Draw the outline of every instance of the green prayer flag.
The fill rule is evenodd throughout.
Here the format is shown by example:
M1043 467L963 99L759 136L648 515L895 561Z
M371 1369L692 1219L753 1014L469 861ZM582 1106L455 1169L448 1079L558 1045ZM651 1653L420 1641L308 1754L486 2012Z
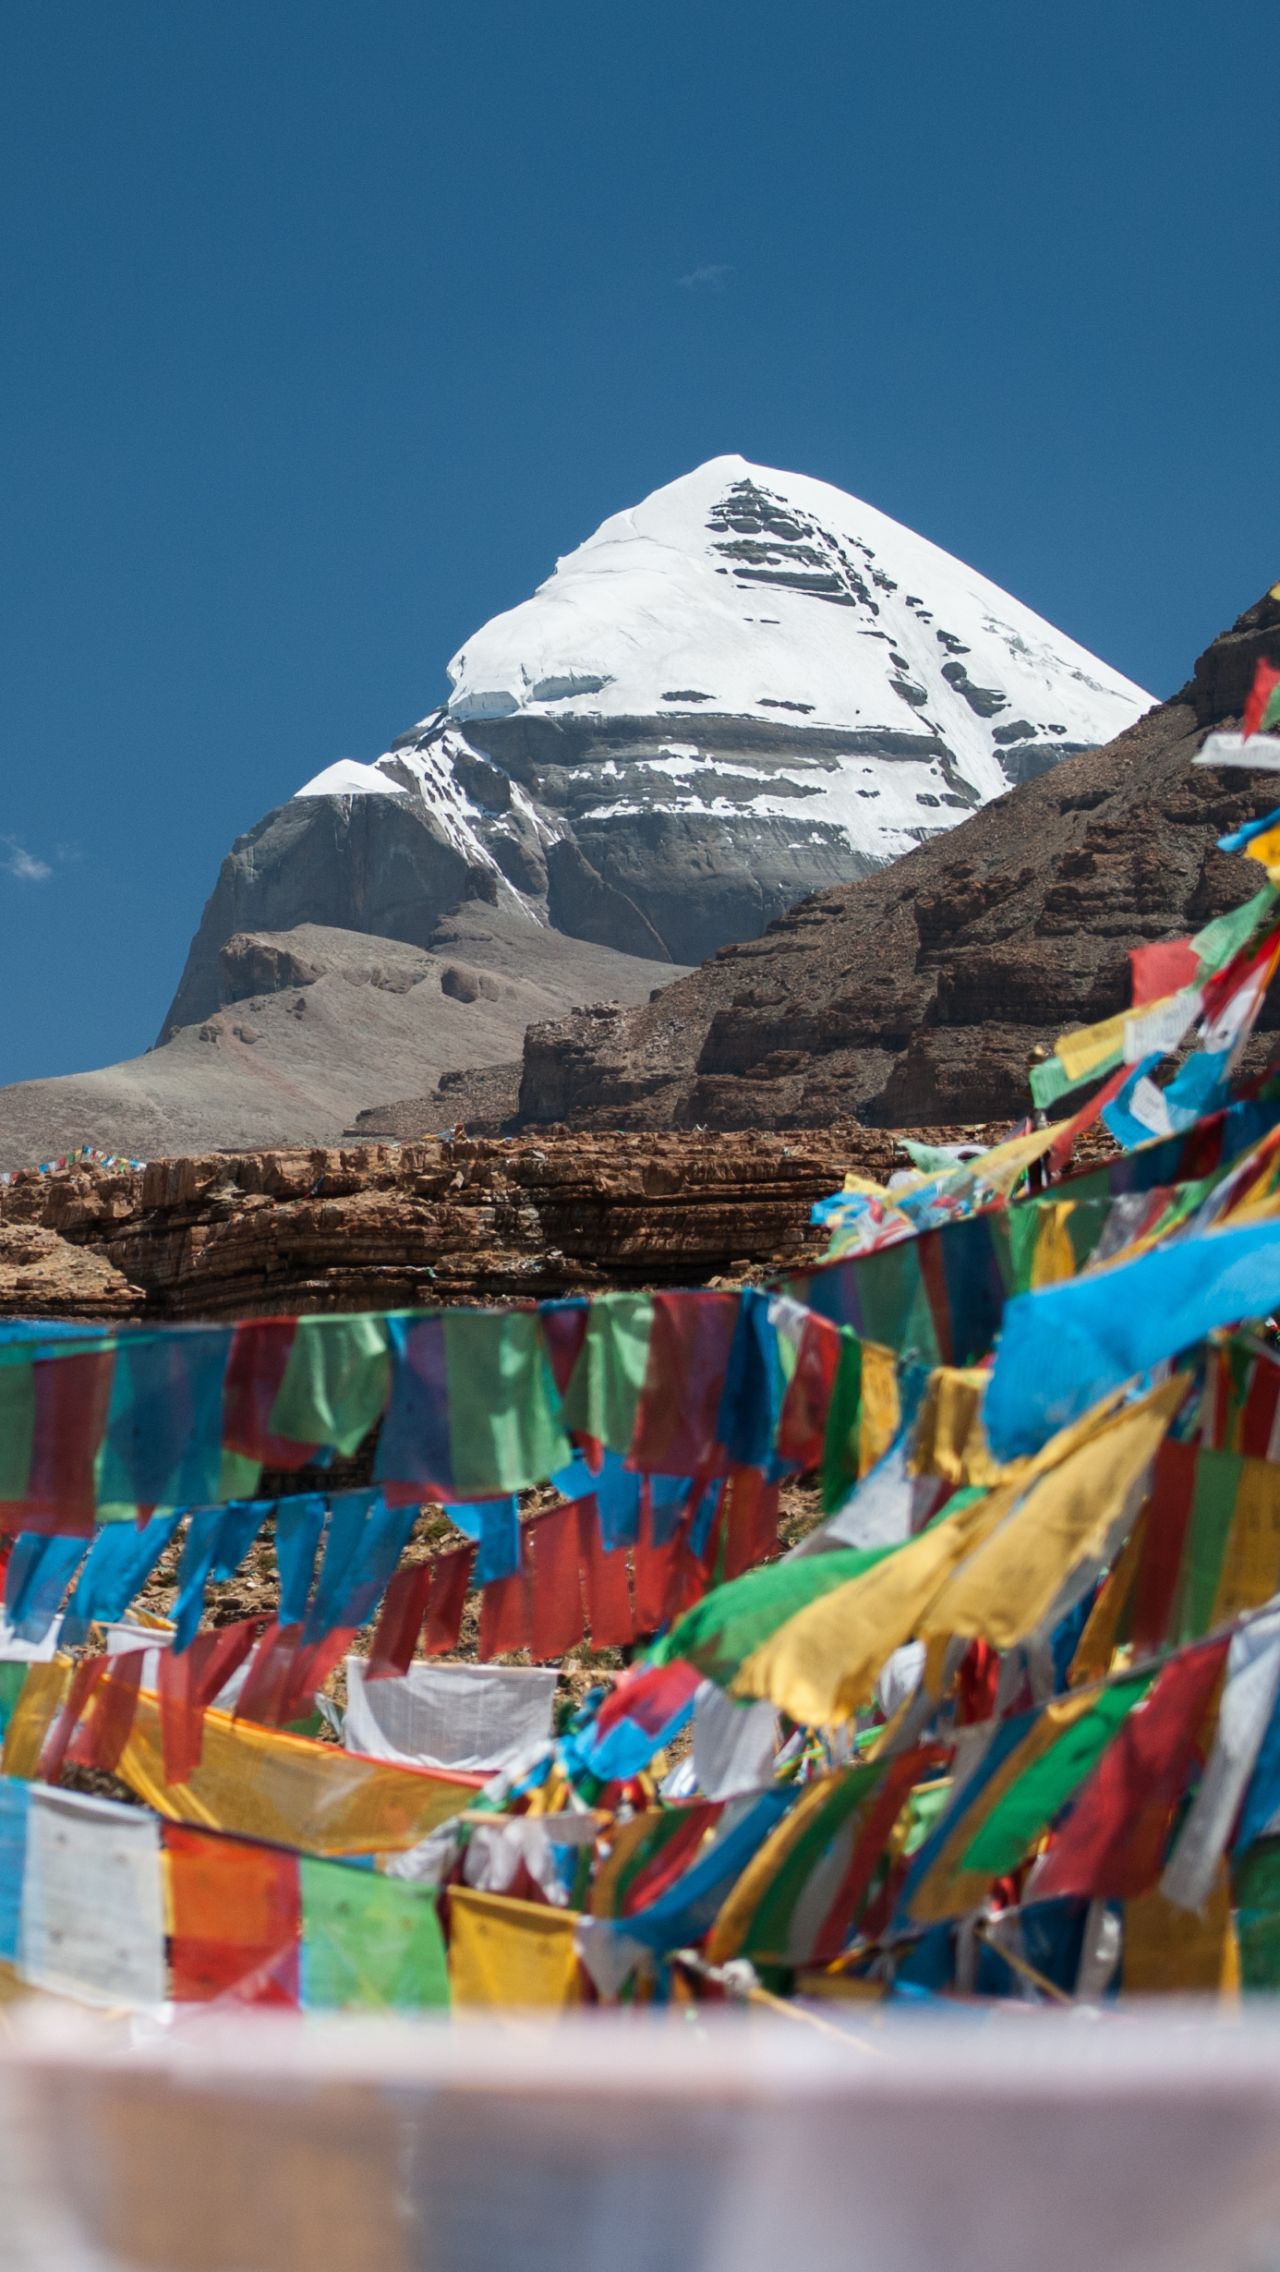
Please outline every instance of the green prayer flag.
M447 2007L449 2000L447 1960L434 1891L358 1867L301 1856L300 1860L302 1925L301 1978L303 2008L333 2010L418 2010Z
M0 1365L0 1501L20 1501L26 1496L34 1441L36 1405L36 1379L34 1363L29 1359L26 1363Z
M863 1258L858 1271L861 1338L928 1363L941 1361L936 1326L921 1263L920 1240L906 1237Z
M1261 1839L1233 1860L1233 1900L1236 1906L1242 1986L1247 1991L1274 1991L1280 1987L1280 1838Z
M385 1318L377 1315L333 1316L323 1315L300 1318L271 1415L271 1433L301 1444L331 1445L343 1456L351 1456L385 1411L392 1374Z
M1169 1638L1177 1645L1202 1637L1209 1631L1240 1488L1243 1461L1237 1452L1201 1448L1197 1455L1192 1504Z
M685 1613L651 1652L651 1662L689 1661L708 1678L724 1686L731 1682L743 1660L791 1618L828 1592L862 1575L901 1546L893 1545L868 1549L839 1549L787 1559L755 1569L714 1589Z
M2 1741L21 1694L29 1667L25 1661L8 1660L0 1663L0 1741Z
M1029 1077L1030 1091L1034 1105L1039 1110L1047 1111L1076 1085L1055 1054L1032 1066ZM1096 1073L1108 1069L1101 1066L1079 1078L1083 1079L1096 1077Z
M535 1312L471 1312L459 1310L444 1316L444 1341L449 1399L450 1450L455 1488L464 1493L510 1493L534 1486L569 1461L571 1453L540 1322Z
M1016 1867L1036 1839L1091 1772L1119 1725L1147 1692L1156 1676L1148 1671L1101 1691L1092 1709L1066 1727L1048 1751L1037 1757L988 1813L961 1857L960 1868L1000 1876Z
M646 1378L654 1306L648 1296L624 1293L604 1296L592 1303L582 1347L564 1402L565 1425L593 1437L623 1455L629 1450L634 1432L637 1411Z
M1241 906L1211 921L1192 939L1191 944L1201 963L1203 976L1207 976L1225 965L1246 944L1276 901L1276 888L1269 883Z

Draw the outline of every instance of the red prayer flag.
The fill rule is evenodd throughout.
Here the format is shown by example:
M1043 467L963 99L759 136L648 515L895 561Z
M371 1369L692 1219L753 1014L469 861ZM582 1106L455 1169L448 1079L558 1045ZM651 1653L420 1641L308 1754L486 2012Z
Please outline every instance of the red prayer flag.
M970 1726L990 1718L995 1708L1001 1665L1000 1654L984 1639L979 1638L970 1642L958 1671L956 1721L958 1726Z
M1137 1010L1195 983L1200 968L1199 959L1189 937L1135 947L1129 950L1132 978L1132 1007Z
M305 1465L316 1448L273 1435L269 1423L293 1346L297 1321L291 1318L252 1319L235 1326L224 1385L223 1444L227 1449L272 1468L288 1470Z
M1177 1596L1196 1484L1197 1456L1194 1445L1167 1438L1159 1449L1153 1466L1151 1491L1143 1516L1144 1525L1130 1617L1129 1639L1139 1657L1159 1650L1167 1642Z
M556 1389L562 1397L566 1392L585 1340L589 1312L585 1301L562 1305L548 1304L539 1312L542 1332Z
M776 1551L779 1496L779 1485L768 1483L760 1469L738 1468L733 1471L728 1484L725 1529L724 1580L733 1579L765 1560Z
M519 1569L506 1578L492 1582L481 1589L479 1633L477 1653L480 1661L488 1661L500 1654L508 1654L529 1648L531 1624L528 1581L525 1570Z
M96 1513L96 1465L108 1411L114 1367L114 1352L94 1352L36 1362L34 1367L36 1403L34 1436L22 1521L22 1529L69 1531L92 1529Z
M827 1415L841 1352L840 1328L812 1312L801 1325L795 1367L784 1396L779 1422L777 1450L780 1458L805 1468L821 1464Z
M296 1650L280 1704L281 1722L285 1724L308 1716L314 1708L316 1696L350 1646L357 1627L338 1627L319 1640Z
M535 1659L559 1659L584 1639L584 1622L576 1505L566 1505L536 1519L523 1533L533 1559L531 1652Z
M251 1617L199 1635L193 1641L188 1652L193 1660L193 1692L196 1702L203 1707L210 1706L248 1657L264 1627L265 1620L260 1617Z
M283 1626L273 1619L263 1633L234 1709L235 1717L270 1726L281 1725L282 1708L289 1694L294 1662L302 1629L301 1621Z
M76 1667L66 1701L49 1728L40 1752L37 1770L39 1777L49 1783L57 1782L71 1741L91 1697L109 1662L108 1656L103 1654L83 1659Z
M105 1773L114 1773L124 1752L133 1725L146 1651L138 1649L112 1657L108 1671L97 1686L95 1708L90 1727L87 1764Z
M592 1647L627 1646L634 1640L636 1630L628 1577L626 1552L619 1548L607 1554L602 1547L598 1513L594 1497L577 1502L579 1548L584 1574Z
M426 1561L399 1567L389 1581L364 1674L366 1681L407 1675L425 1619L432 1580L432 1563Z
M300 1877L298 1856L166 1823L161 1833L168 1866L171 1989L175 2002L225 2000L229 2003L296 2007L299 2001L298 1970L301 1929Z
M678 1561L684 1551L678 1532L661 1544L653 1543L650 1525L647 1518L634 1552L636 1597L636 1618L639 1634L646 1635L656 1632L664 1622L665 1607Z
M166 1783L176 1786L184 1785L198 1766L202 1755L202 1710L198 1704L196 1685L204 1656L198 1653L201 1641L212 1640L214 1635L201 1635L180 1654L169 1647L160 1653L157 1687L164 1774Z
M426 1625L426 1648L429 1655L451 1652L458 1647L462 1618L476 1552L474 1542L451 1549L434 1559Z
M1224 1666L1230 1635L1183 1650L1162 1669L1145 1701L1127 1715L1082 1789L1070 1815L1034 1879L1035 1900L1069 1897L1132 1899L1149 1890L1160 1873L1170 1824L1199 1744L1201 1728Z
M1242 725L1244 735L1248 737L1260 731L1270 695L1280 683L1280 670L1263 657L1257 663L1252 687L1244 709Z
M730 1353L741 1305L737 1293L700 1291L654 1295L652 1323L644 1384L637 1409L631 1449L635 1464L652 1472L682 1476L701 1466L717 1469L717 1425Z

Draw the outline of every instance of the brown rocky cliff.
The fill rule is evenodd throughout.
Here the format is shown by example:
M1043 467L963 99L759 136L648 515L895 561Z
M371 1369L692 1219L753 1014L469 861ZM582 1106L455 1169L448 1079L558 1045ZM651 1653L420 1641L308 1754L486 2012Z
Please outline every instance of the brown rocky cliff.
M1025 1108L1028 1062L1064 1029L1109 1015L1129 1000L1128 946L1191 932L1257 890L1260 874L1246 861L1219 853L1215 839L1275 802L1274 778L1191 766L1207 730L1237 722L1259 656L1280 657L1280 604L1268 595L1207 649L1187 686L1111 744L1063 762L871 878L813 894L756 940L729 947L638 1009L577 1012L527 1034L519 1108L524 1126L547 1120L589 1127L821 1127L844 1115L881 1127L1011 1117Z
M666 1135L606 1137L561 1134L515 1142L477 1139L160 1160L138 1171L81 1166L0 1189L0 1315L204 1318L528 1298L609 1286L700 1283L717 1276L785 1268L821 1250L808 1222L812 1202L837 1187L847 1167L882 1178L894 1165L894 1138L845 1126L805 1138Z

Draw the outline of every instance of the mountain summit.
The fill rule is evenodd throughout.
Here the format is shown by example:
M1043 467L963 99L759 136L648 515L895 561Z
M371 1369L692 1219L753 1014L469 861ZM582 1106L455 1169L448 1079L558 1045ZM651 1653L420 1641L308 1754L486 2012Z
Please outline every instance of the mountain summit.
M486 624L451 661L447 719L482 744L519 746L506 721L649 723L667 757L648 789L680 811L735 813L747 797L761 811L823 820L879 861L946 824L946 812L973 806L1075 749L1108 739L1150 705L1150 698L975 572L871 507L825 483L724 456L713 460L610 519L558 567L531 599ZM760 776L747 791L706 771L735 739L724 719L762 729L725 772ZM610 807L635 805L622 767L597 783ZM767 778L782 768L806 774L803 783Z
M974 571L831 484L719 457L608 520L523 603L483 626L449 663L450 697L371 765L345 759L327 767L234 847L210 902L165 1030L208 1016L218 1001L220 950L232 935L316 922L431 946L436 924L469 898L512 904L558 933L644 958L685 964L760 930L813 887L865 875L1065 756L1112 738L1148 708L1151 698Z
M590 1002L640 1003L660 981L733 941L751 941L814 889L865 877L1071 753L1109 740L1149 708L1149 697L975 572L830 484L718 457L608 520L523 603L479 629L449 664L449 698L372 763L340 756L238 841L224 860L155 1050L120 1067L7 1089L0 1100L0 1166L88 1140L150 1158L177 1149L332 1139L362 1111L477 1065L515 1069L527 1030ZM874 991L874 955L859 980Z

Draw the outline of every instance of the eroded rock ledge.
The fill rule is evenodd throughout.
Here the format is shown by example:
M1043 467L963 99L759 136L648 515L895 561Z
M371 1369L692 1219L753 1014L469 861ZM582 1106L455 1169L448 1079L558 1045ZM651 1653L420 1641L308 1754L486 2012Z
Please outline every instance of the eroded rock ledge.
M836 1188L848 1167L880 1179L903 1162L892 1133L845 1124L807 1133L587 1135L556 1132L520 1140L467 1137L410 1144L179 1157L128 1172L86 1165L0 1189L0 1315L203 1318L542 1297L576 1289L694 1283L785 1269L821 1251L808 1222L813 1201Z

